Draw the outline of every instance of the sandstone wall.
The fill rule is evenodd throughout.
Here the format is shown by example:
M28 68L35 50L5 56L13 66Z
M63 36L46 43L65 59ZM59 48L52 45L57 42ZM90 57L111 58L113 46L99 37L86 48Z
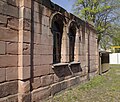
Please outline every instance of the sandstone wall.
M0 102L8 102L9 100L11 101L15 101L17 102L18 98L18 81L17 83L18 75L18 41L19 21L19 10L18 3L20 3L16 0L15 2L15 0L11 2L10 0L0 0Z
M48 98L61 91L72 86L80 83L95 75L95 74L97 72L98 64L97 36L95 31L91 25L85 22L73 15L67 12L67 11L55 4L54 4L48 0L0 0L0 91L0 102L38 102L43 99ZM53 35L51 31L52 19L57 15L61 15L59 17L64 17L64 25L62 43L61 59L61 63L57 64L53 64ZM71 23L71 22L75 22L77 26L75 45L74 62L72 63L69 62L69 47L68 29Z

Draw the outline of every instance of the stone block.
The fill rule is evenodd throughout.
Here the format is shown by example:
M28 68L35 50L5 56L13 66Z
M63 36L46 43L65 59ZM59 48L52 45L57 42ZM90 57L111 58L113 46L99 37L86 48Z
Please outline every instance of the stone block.
M41 34L39 34L35 33L34 38L34 43L40 45L41 43Z
M17 77L21 80L29 79L30 77L30 67L18 67L18 72L19 76L18 74L19 77Z
M44 45L48 45L52 46L53 44L53 38L49 36L49 31L49 30L45 28L49 28L47 27L43 28L47 30L43 30L47 33L44 33L41 35L40 43ZM42 32L43 32L43 31L42 30ZM48 32L47 32L47 31L48 31Z
M20 30L19 33L19 41L21 44L22 39L24 43L32 43L30 42L31 40L31 32L29 31L24 30Z
M50 22L49 17L42 15L42 24L46 26L49 26L49 20Z
M41 24L42 24L42 14L38 12L34 12L34 22Z
M26 81L21 81L17 82L19 83L19 91L22 93L28 93L30 90L30 81L28 80Z
M8 4L15 6L17 6L18 8L19 4L19 0L5 0L7 3Z
M34 3L34 11L39 13L42 14L44 8L43 5L39 4L41 3L35 2Z
M32 85L33 89L36 89L40 87L41 85L41 81L40 77L37 77L33 79L33 81Z
M23 54L26 55L30 55L30 44L24 43L23 46Z
M0 41L0 55L6 54L5 53L5 49L6 45L5 47L5 43L6 42Z
M7 24L7 16L0 14L0 24Z
M45 75L49 74L49 70L50 66L48 65L41 65L39 66L34 66L34 77L37 76Z
M25 7L24 10L24 18L28 20L31 20L31 9Z
M44 54L48 55L52 55L53 51L53 47L48 45L40 45L34 44L34 54L37 55L46 55Z
M0 55L0 67L17 67L17 55Z
M8 54L17 55L18 53L18 43L7 42L6 45L7 46L6 49L6 53Z
M54 75L54 82L59 82L60 80L60 79L55 73Z
M16 67L8 67L10 68L6 68L6 80L14 80L18 79L18 68Z
M0 27L0 40L5 41L12 41L17 42L18 40L18 32L14 30L2 27Z
M6 77L5 72L5 68L0 68L0 82L6 81L5 80L5 75Z
M18 95L16 93L15 95L11 95L4 98L2 98L1 97L0 102L18 102Z
M32 102L40 102L40 100L42 100L50 96L50 87L43 87L45 88L41 88L34 90L33 89L32 96Z
M34 23L34 32L38 34L41 34L42 32L42 25L39 23Z
M27 20L31 20L31 9L24 7L20 7L19 12L19 18L26 19Z
M7 15L18 18L19 16L19 11L18 7L12 6L13 5L8 5L6 2L0 1L0 13L3 14Z
M6 100L6 102L18 102L18 95L16 94L17 95L8 96Z
M52 13L51 9L48 8L44 6L43 12L43 16L44 15L48 17L50 17Z
M13 95L18 93L18 82L16 81L10 81L12 82L7 82L0 84L0 91L1 89L0 94L0 98L1 98L5 97L9 95Z
M23 66L26 67L30 66L30 55L19 55L18 58L19 59L18 64L19 67Z
M31 0L21 0L19 3L20 7L22 7L25 6L23 7L31 8Z
M68 87L75 86L73 85L77 84L76 79L75 81L76 77L72 77L74 78L69 79L67 83L68 83Z
M53 59L52 61L53 57L52 55L34 55L34 60L33 58L34 64L34 65L38 66L39 65L45 65L52 64Z
M23 31L23 36L24 34L23 38L23 42L32 43L30 42L31 40L31 32L29 31Z
M67 81L63 81L62 83L61 81L61 90L63 90L67 88Z
M51 90L51 95L55 95L57 93L61 91L61 83L58 83L54 84L50 87L52 87Z
M9 17L7 21L8 21L7 24L7 26L13 29L18 30L19 24L19 20L15 18L11 17Z
M46 76L42 76L41 79L41 86L46 86L52 84L54 80L54 76L52 75L44 75Z
M31 22L28 20L24 20L23 23L24 21L23 25L24 23L23 28L24 30L31 31Z
M42 28L41 32L42 30L42 35L47 35L42 37L47 37L47 39L50 31L50 30L47 24L47 22L43 22L44 24L43 26L42 24ZM46 25L47 25L47 26L46 27Z
M20 102L31 102L31 93L30 92L28 93L22 94L20 99L19 97L20 100L21 98Z

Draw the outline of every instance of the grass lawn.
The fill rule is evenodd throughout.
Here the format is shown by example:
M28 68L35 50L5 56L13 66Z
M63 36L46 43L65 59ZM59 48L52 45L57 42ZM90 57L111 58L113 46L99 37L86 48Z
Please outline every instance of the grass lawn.
M52 100L53 101L47 101L50 102L120 102L120 67L114 67L116 68L111 68L108 72L103 74L104 75L98 76L97 76L92 79L88 82L83 84L81 84L75 88L72 88L66 91L61 93L61 94L55 96Z

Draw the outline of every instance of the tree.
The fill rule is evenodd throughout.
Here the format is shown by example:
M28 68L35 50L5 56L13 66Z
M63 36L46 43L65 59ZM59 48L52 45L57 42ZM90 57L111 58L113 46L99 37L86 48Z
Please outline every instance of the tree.
M73 7L73 11L75 15L83 19L88 22L93 22L94 25L98 35L98 43L100 43L100 41L107 41L105 39L105 37L108 41L112 41L110 40L111 38L111 34L109 34L111 30L111 26L112 27L114 22L119 19L120 15L119 14L119 10L118 10L120 7L120 0L76 0ZM103 39L104 37L104 40ZM108 39L109 37L109 40Z

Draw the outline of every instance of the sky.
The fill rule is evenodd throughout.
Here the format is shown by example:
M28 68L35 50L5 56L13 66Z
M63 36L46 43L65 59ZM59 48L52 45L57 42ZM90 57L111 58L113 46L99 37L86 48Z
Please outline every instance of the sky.
M59 5L65 9L69 12L72 12L71 8L72 9L73 0L51 0L53 3L54 1L54 3Z

